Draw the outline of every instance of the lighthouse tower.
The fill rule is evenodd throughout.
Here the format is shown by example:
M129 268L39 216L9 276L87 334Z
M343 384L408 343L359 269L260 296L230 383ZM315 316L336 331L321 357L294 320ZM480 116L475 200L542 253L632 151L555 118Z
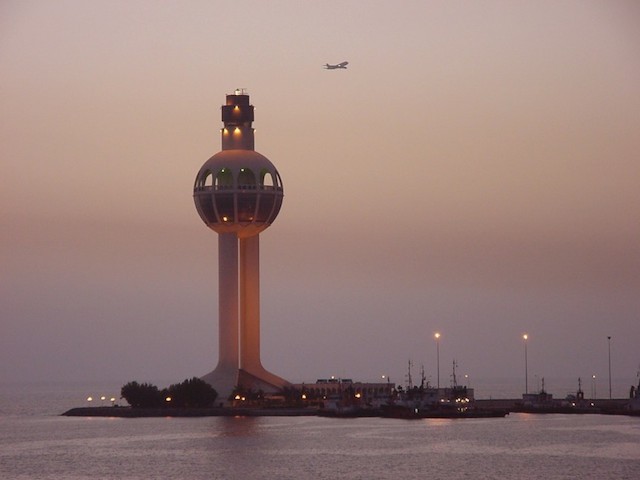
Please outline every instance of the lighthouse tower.
M222 108L222 119L224 126L221 132L222 150L206 161L197 174L194 187L194 201L197 210L204 223L218 234L219 284L219 357L217 367L202 378L217 390L221 398L228 398L235 386L268 392L276 391L291 384L280 377L267 371L261 364L260 347L259 234L269 226L277 216L283 202L283 186L280 176L271 161L254 150L254 110L245 91L240 89L226 96L226 103Z

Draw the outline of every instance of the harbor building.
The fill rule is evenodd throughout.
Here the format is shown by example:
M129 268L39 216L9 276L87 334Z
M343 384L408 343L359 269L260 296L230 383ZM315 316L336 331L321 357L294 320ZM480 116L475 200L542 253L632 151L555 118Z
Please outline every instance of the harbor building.
M389 382L355 382L351 379L331 377L327 379L319 379L314 383L306 383L294 384L293 388L300 392L305 403L318 406L324 410L337 410L350 407L377 408L387 403L392 399L395 389L395 385Z

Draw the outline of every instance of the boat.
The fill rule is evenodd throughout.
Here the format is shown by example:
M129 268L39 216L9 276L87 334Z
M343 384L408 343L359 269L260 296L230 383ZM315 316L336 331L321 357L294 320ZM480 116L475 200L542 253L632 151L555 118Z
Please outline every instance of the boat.
M615 406L609 405L603 409L603 413L615 415L640 416L640 370L637 374L638 380L638 386L632 385L630 388L629 399L624 404Z
M399 388L396 396L392 398L390 402L380 408L382 417L391 418L413 419L430 418L491 418L504 417L509 413L507 409L490 409L480 408L476 406L472 388L457 384L456 371L457 364L454 359L453 364L452 385L448 388L431 387L429 382L425 382L424 367L422 371L422 377L420 386L413 386L411 379L411 362L409 362L408 384L406 389Z
M581 386L581 378L578 378L578 388L575 394L569 394L563 399L554 399L552 394L546 392L543 377L541 389L536 393L526 393L522 395L523 401L517 403L512 411L522 413L556 413L573 414L602 413L602 409L596 406L594 402L585 399Z

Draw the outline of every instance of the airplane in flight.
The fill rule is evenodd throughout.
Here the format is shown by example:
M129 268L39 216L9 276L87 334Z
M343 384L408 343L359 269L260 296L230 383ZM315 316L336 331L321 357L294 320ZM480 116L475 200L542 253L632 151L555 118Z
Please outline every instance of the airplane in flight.
M324 65L324 68L327 69L347 69L347 66L349 62L345 61L334 65L328 63Z

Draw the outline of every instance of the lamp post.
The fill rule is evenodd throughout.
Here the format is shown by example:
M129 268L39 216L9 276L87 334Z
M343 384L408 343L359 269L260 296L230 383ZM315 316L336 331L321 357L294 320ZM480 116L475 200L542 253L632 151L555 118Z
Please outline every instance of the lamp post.
M592 375L592 399L595 399L596 397L596 374Z
M525 394L528 394L528 365L527 350L527 346L528 334L524 333L526 334L523 334L524 346L525 368Z
M439 341L441 334L436 332L434 336L436 340L437 354L437 388L439 389L440 374L439 361Z
M608 365L609 385L609 398L612 399L612 393L611 372L611 336L607 336L608 342Z

